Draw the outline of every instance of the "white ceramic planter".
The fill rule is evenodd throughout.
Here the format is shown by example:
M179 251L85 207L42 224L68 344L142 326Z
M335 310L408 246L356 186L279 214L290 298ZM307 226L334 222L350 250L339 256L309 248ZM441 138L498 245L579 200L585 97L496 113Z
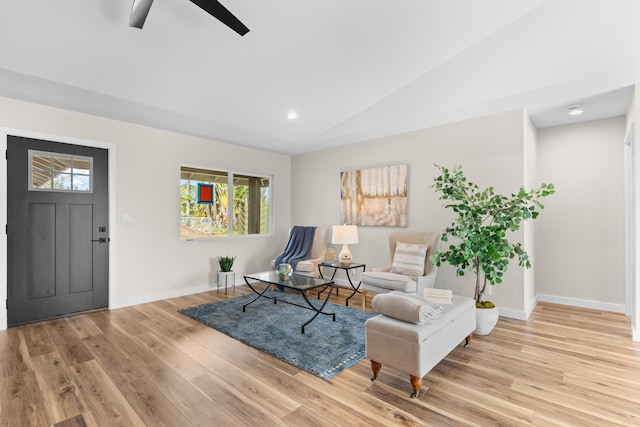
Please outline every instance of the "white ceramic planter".
M497 323L499 316L499 311L497 307L492 308L476 308L476 329L473 334L480 335L488 335L493 329Z
M235 274L234 270L229 272L218 272L217 275L217 290L224 286L226 292L227 287L231 287L235 286Z

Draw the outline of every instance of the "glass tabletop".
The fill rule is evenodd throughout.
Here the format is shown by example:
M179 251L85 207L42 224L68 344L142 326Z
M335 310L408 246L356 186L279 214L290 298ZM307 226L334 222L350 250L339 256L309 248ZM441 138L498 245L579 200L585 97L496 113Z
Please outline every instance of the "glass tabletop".
M279 275L277 271L265 271L262 272L244 275L245 279L251 279L267 283L304 291L332 284L332 280L310 277L296 274L280 279Z
M336 268L348 269L355 268L360 268L365 266L365 264L351 262L353 263L344 263L337 261L324 261L319 265L322 266Z

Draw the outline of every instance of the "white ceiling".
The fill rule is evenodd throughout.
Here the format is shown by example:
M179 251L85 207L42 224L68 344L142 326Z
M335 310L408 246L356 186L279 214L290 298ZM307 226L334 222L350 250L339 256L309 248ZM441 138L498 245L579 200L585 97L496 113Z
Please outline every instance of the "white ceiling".
M155 0L142 31L128 26L133 0L1 0L0 5L0 95L288 154L297 154L524 107L539 128L626 114L634 83L640 83L640 0L264 0L221 0L251 31L241 37L187 0ZM566 114L567 107L581 103L586 113L574 119ZM285 118L290 109L299 113L294 122Z

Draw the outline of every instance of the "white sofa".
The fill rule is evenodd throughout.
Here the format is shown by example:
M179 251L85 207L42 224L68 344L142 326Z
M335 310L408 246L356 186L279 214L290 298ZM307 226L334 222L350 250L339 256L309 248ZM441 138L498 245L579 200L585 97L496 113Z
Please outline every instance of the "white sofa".
M313 277L319 277L318 265L324 260L325 255L330 239L330 229L327 227L316 227L309 257L297 263L294 273L297 274ZM271 261L271 268L276 270L275 259ZM288 233L291 234L291 228Z

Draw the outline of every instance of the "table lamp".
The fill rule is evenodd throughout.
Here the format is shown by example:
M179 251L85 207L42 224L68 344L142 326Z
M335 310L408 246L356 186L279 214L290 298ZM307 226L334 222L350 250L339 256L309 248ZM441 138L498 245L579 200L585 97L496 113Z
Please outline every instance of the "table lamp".
M343 246L338 258L340 263L347 264L352 263L352 256L347 244L354 244L358 243L357 225L334 225L332 235L332 244L342 244Z

